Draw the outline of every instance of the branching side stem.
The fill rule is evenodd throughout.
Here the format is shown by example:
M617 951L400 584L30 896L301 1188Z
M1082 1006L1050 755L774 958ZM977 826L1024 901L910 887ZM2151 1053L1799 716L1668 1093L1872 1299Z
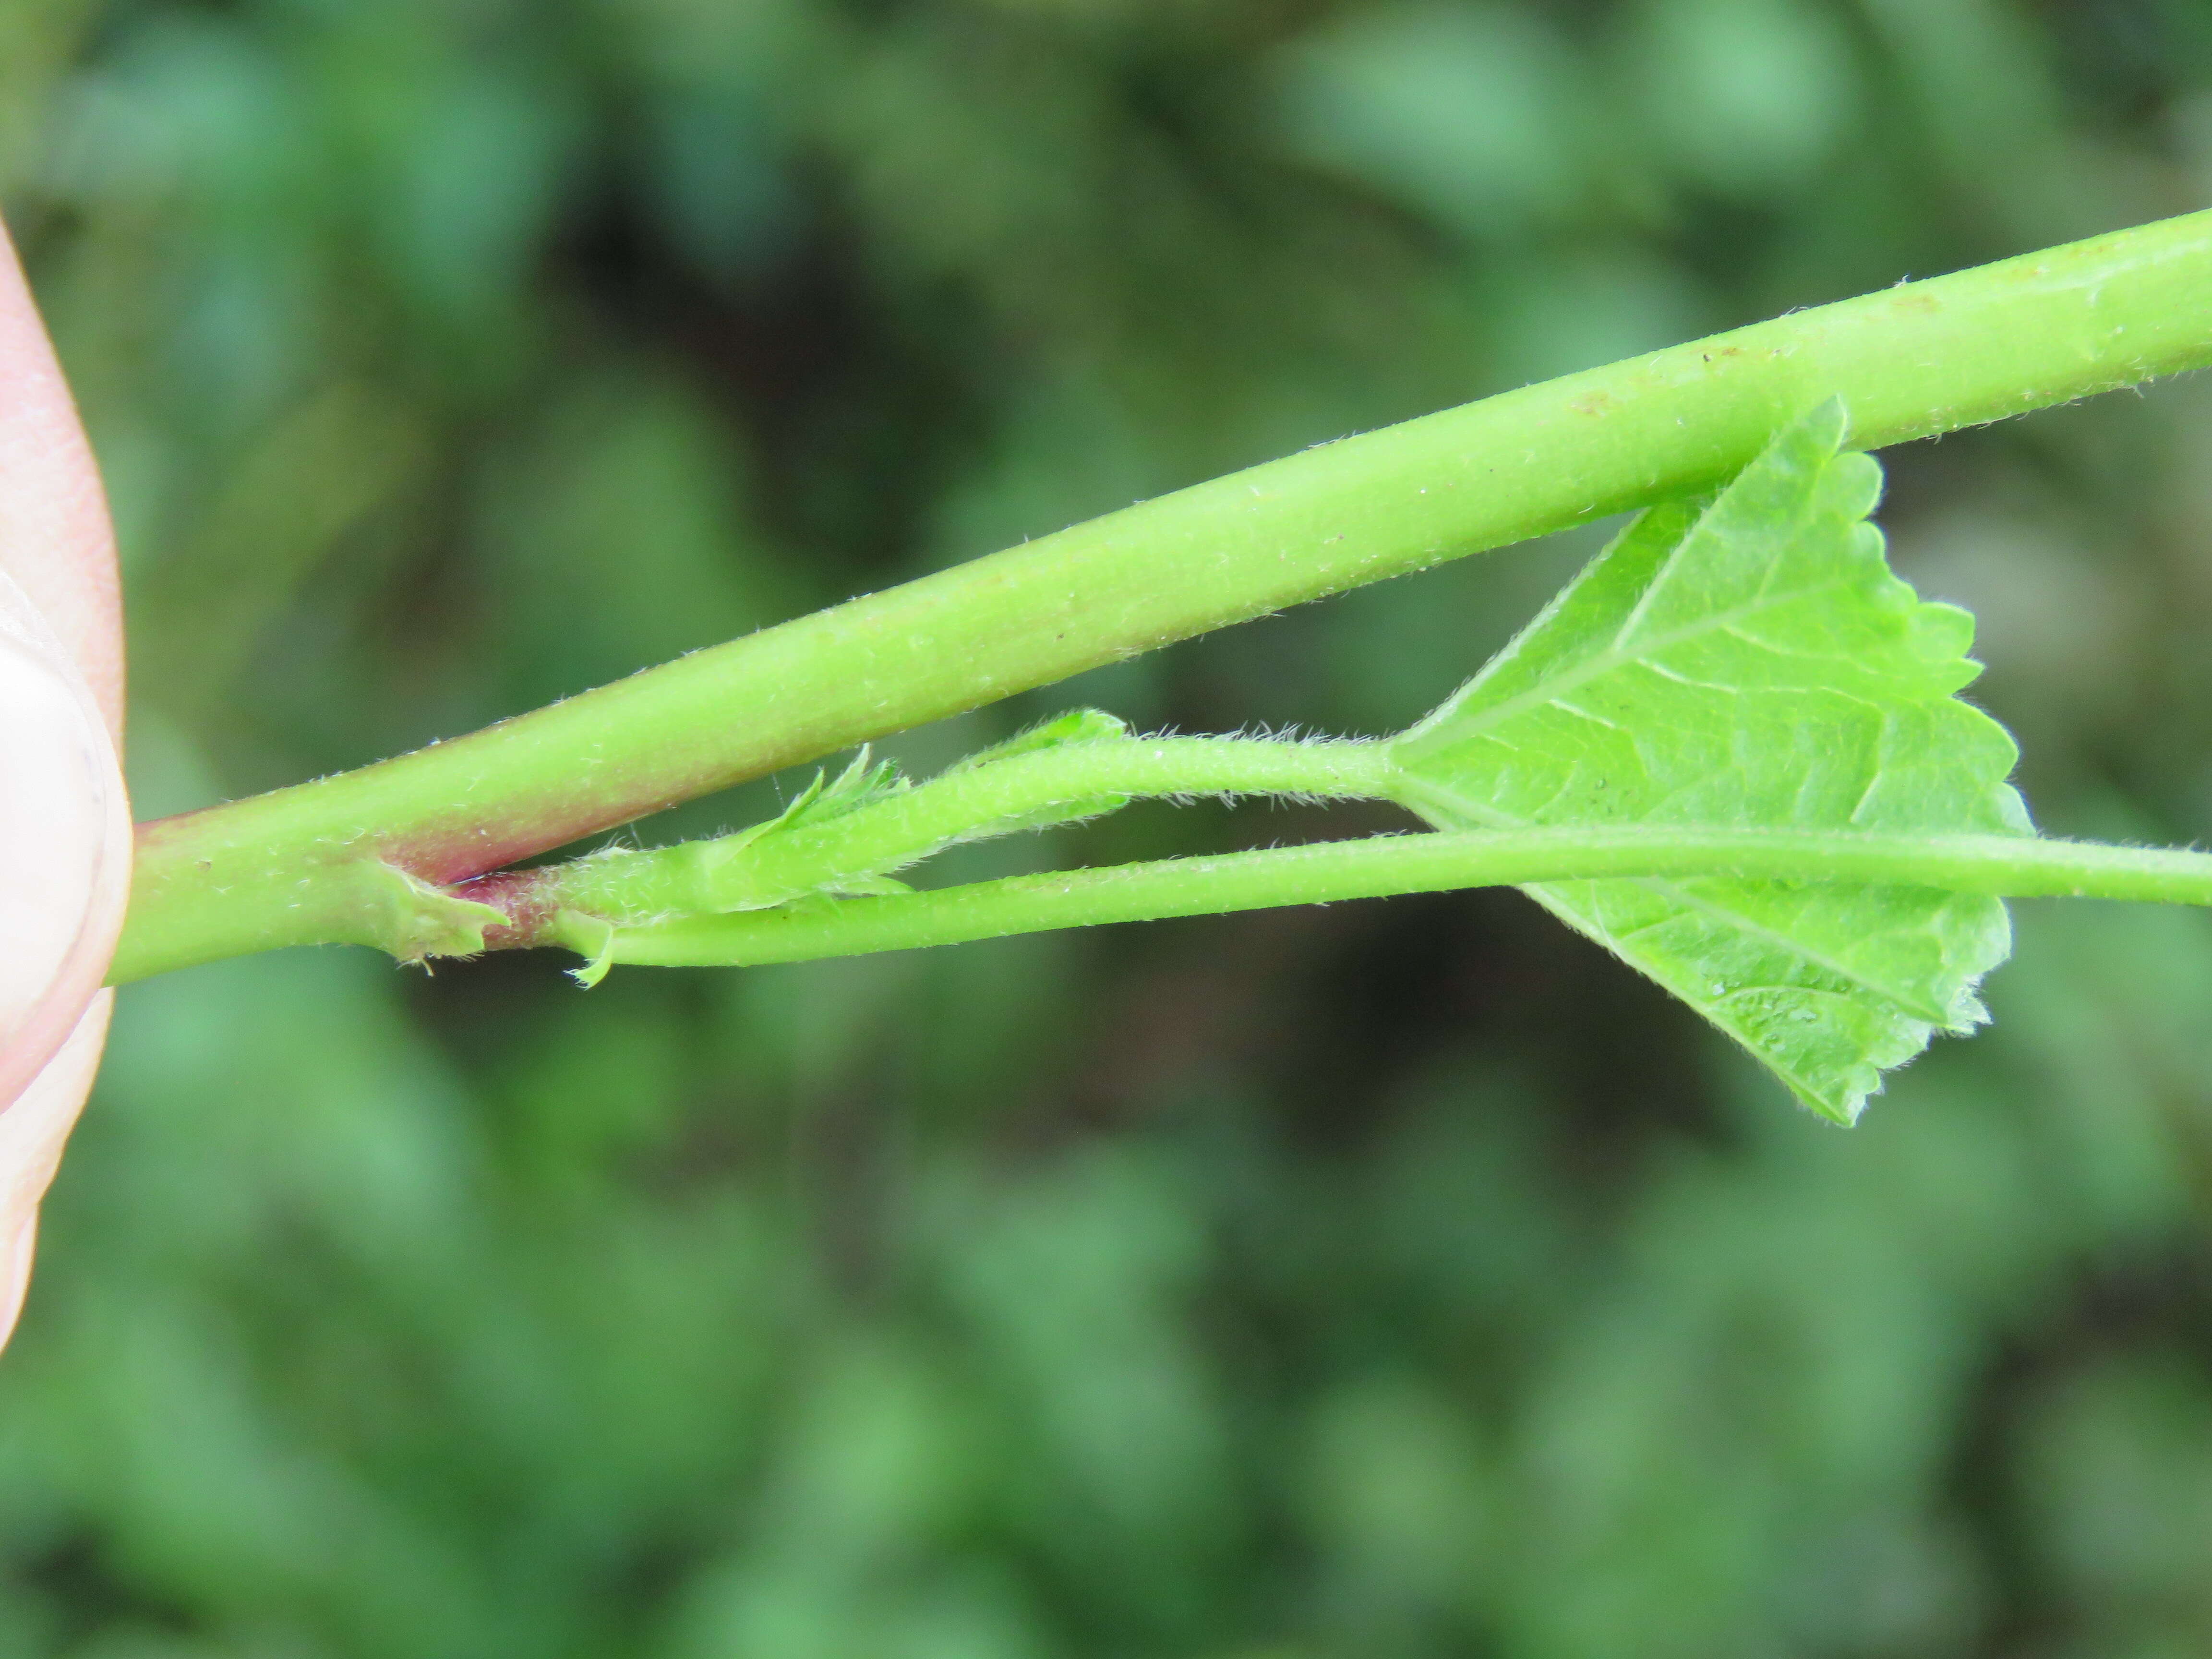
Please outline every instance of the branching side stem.
M949 846L1037 823L1094 816L1141 797L1282 796L1343 799L1390 797L1401 775L1379 743L1156 737L1103 738L1066 744L953 771L822 822L762 835L750 833L647 852L612 854L553 867L510 902L532 915L570 908L614 921L757 908L903 869ZM537 943L534 934L504 939L510 945Z
M1927 886L2011 897L2071 896L2212 905L2212 854L2023 837L1871 836L1782 831L1638 828L1416 834L1030 876L899 896L814 902L775 910L698 918L617 934L612 962L657 965L752 965L928 946L1067 927L1464 888L1606 877L1726 876Z

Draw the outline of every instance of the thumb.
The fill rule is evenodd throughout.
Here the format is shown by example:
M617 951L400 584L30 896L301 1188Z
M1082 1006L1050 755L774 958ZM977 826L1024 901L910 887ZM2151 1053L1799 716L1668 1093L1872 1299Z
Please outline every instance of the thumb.
M128 815L112 741L88 688L21 590L0 574L0 1103L13 1101L63 1046L99 988L121 921L130 854Z
M28 1278L38 1209L96 1067L111 999L98 988L123 918L131 848L128 813L112 741L88 688L19 588L0 572L0 1344L12 1329Z

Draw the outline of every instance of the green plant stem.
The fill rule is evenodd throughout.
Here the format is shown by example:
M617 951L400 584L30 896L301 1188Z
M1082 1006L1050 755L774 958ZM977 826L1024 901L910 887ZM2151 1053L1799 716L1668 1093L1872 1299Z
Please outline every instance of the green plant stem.
M510 902L537 915L566 908L617 921L758 908L903 868L957 842L1095 815L1139 797L1267 795L1339 799L1388 798L1401 778L1382 744L1360 741L1289 742L1235 738L1097 738L963 768L820 822L659 849L591 857L550 869ZM524 933L504 941L519 946L539 941Z
M278 945L376 934L385 924L347 908L361 865L379 863L432 884L456 882L682 800L1289 605L1560 528L1717 481L1741 467L1783 422L1832 395L1850 405L1855 446L1873 447L1972 425L2212 362L2212 214L2197 214L1820 307L1328 445L1152 501L1024 545L721 646L473 734L357 771L145 826L118 979ZM401 933L465 940L474 921L408 914Z
M1638 828L1418 834L1027 876L925 892L800 903L787 908L690 919L617 934L612 962L661 966L750 965L929 946L1075 927L1475 887L1611 877L1728 876L1932 887L2015 897L2060 896L2212 905L2212 854L2025 837L1865 836L1841 833Z

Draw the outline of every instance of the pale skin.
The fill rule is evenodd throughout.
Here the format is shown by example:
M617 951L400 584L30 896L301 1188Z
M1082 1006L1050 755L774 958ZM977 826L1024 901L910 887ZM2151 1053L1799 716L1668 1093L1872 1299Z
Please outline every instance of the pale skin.
M112 994L100 989L122 918L130 866L129 814L116 764L124 704L121 629L113 538L100 483L76 413L4 232L0 229L0 1341L13 1333L28 1281L40 1207L90 1087L106 1031Z

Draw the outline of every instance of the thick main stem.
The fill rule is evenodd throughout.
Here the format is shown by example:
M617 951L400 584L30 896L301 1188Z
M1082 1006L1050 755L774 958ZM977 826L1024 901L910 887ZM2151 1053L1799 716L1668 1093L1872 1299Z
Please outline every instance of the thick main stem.
M1155 500L1012 550L714 648L474 734L357 771L144 827L118 978L275 945L331 937L319 890L370 859L436 884L457 881L686 799L1283 606L1557 529L1715 481L1741 467L1783 422L1832 395L1851 409L1854 445L1872 447L1979 423L2212 362L2212 214L2197 214L1814 309L1337 442Z
M1076 927L1476 887L1608 877L1723 876L1924 886L2014 897L2066 896L2212 905L2212 854L2021 837L1973 836L1906 836L1764 830L1709 830L1646 828L1418 834L1023 877L932 891L677 921L618 935L611 961L653 966L752 965L937 945Z

